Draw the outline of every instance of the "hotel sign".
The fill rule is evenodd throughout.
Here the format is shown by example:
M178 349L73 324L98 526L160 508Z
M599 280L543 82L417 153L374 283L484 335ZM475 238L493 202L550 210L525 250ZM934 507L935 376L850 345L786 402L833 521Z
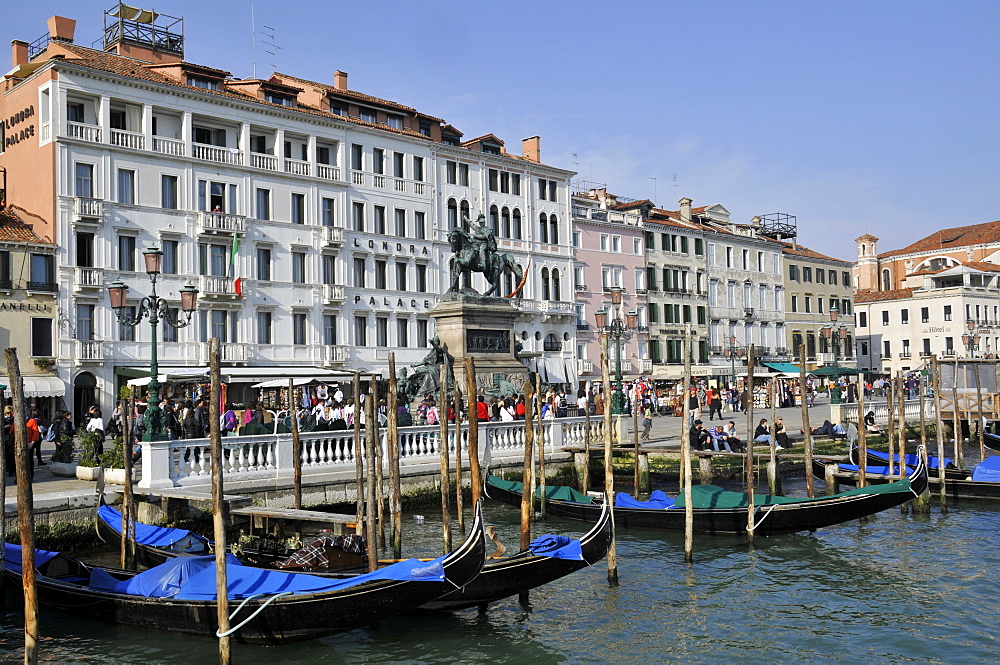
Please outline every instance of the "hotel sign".
M8 148L30 138L35 136L35 127L34 123L17 128L36 116L33 105L2 120L2 124L4 131L4 147Z

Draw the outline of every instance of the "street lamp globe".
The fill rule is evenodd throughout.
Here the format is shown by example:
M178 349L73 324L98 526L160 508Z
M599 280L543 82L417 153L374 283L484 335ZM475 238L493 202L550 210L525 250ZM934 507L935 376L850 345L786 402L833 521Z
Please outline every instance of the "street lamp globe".
M189 319L197 307L197 298L199 294L199 290L190 283L180 289L181 303L181 310L187 314Z
M129 287L120 280L117 280L108 286L108 290L111 306L117 313L125 306L126 302L127 294Z
M148 275L157 275L161 273L163 253L158 247L153 246L143 251L145 263L145 270Z

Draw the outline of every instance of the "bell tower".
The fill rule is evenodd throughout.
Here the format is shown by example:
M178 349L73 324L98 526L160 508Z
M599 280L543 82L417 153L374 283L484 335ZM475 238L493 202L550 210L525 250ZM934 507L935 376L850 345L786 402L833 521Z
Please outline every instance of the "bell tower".
M858 247L858 257L854 269L857 289L878 289L879 282L878 278L879 264L877 253L877 244L878 238L870 234L865 234L855 239Z

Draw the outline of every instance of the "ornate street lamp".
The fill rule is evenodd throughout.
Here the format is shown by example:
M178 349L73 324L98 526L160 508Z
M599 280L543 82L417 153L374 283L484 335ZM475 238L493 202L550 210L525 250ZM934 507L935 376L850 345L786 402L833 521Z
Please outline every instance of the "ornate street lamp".
M155 246L143 251L146 271L150 278L152 286L150 295L142 298L135 315L131 317L125 310L129 286L118 280L108 286L109 298L117 319L122 325L134 327L140 323L144 318L148 318L151 329L150 381L148 385L148 402L144 417L144 426L143 441L162 441L168 438L165 428L164 416L160 406L157 351L157 327L161 319L173 328L182 328L190 324L192 315L197 306L198 289L189 283L180 289L181 309L187 317L183 319L175 319L171 314L167 301L156 294L156 280L161 271L163 252Z
M834 379L835 387L831 392L831 404L837 404L841 403L841 393L837 384L837 380L840 376L839 371L839 349L840 345L845 343L848 332L846 326L842 325L837 325L839 314L839 308L836 300L832 300L830 304L830 309L829 313L831 324L820 329L821 334L833 348L834 362L834 368L836 372Z
M970 318L965 322L969 333L962 335L962 340L967 350L967 354L975 359L975 353L978 348L980 336L975 319Z
M736 336L732 336L728 338L729 342L727 353L731 362L731 385L734 390L736 386L735 361L737 357L742 358L745 353L745 349L739 347Z
M624 401L624 395L622 387L622 379L621 358L623 341L631 339L637 328L637 321L638 315L636 311L627 312L625 322L621 319L618 308L622 300L622 289L616 285L610 289L612 303L611 320L608 324L609 312L605 309L597 312L595 315L598 331L615 342L616 357L615 374L617 384L612 399L612 414L621 414Z

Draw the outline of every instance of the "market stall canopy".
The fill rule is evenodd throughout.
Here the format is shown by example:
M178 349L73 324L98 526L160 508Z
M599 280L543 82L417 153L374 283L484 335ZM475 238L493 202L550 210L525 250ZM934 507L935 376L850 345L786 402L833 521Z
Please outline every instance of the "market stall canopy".
M765 366L779 373L785 378L793 378L798 377L802 374L800 368L794 364L781 362L772 362L770 363L764 363Z
M169 382L186 382L203 381L208 380L209 374L209 368L206 367L202 368L182 368L165 372L157 375L157 379L161 384ZM135 386L139 387L146 386L150 383L152 377L146 376L144 377L130 379L127 383L128 386Z
M825 377L850 376L860 374L859 370L853 368L828 365L809 372L812 376Z
M258 366L226 367L222 369L223 376L229 377L227 383L253 383L273 380L277 377L282 377L283 385L287 385L288 378L312 378L322 382L331 382L353 377L353 372L332 370L320 367L300 365L301 366L277 365L275 366Z
M33 397L59 397L66 395L66 387L65 382L57 377L51 376L32 376L22 376L24 391L24 397L28 398ZM4 392L5 397L9 398L13 395L9 385Z
M255 388L278 388L287 387L289 378L283 379L274 379L254 384L250 387ZM314 377L300 377L292 379L294 386L299 386L324 383L325 380L322 381Z

